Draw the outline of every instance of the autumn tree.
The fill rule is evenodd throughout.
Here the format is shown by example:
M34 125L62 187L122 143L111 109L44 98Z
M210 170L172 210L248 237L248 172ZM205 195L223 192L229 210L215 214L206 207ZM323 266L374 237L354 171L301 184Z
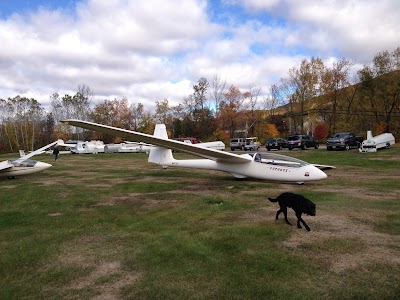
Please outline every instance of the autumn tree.
M265 133L267 138L274 138L279 136L279 132L275 124L267 124L265 127Z
M393 116L400 113L400 66L399 61L400 51L400 47L391 53L384 51L377 54L374 58L371 66L364 66L364 68L358 72L360 79L360 105L365 110L370 110L375 118L375 122L385 124L385 131L390 131L393 119Z
M197 84L193 85L193 93L183 99L183 105L178 109L181 109L181 114L174 117L174 127L178 127L174 131L174 136L179 131L186 136L192 136L201 139L208 139L213 133L215 129L214 114L207 104L207 97L209 84L206 78L203 77L199 79Z
M274 114L276 115L272 115L267 118L267 123L270 124L274 124L280 134L281 135L286 137L288 134L288 130L286 122L286 116L283 114Z
M226 131L219 129L217 129L213 134L212 136L212 140L215 141L222 141L224 144L229 146L230 141L230 137Z
M156 123L152 114L150 111L146 111L143 115L139 124L139 126L138 131L141 132L148 134L152 134L154 133L155 125Z
M172 126L172 119L171 110L169 106L169 103L167 99L162 100L164 101L156 101L155 116L156 123L158 123L165 124L168 129Z
M315 127L314 134L314 138L318 140L325 139L329 136L329 131L328 126L324 123L318 123Z
M331 121L330 128L329 132L336 132L337 114L337 110L340 103L345 103L339 99L339 94L343 89L349 85L349 71L352 64L348 59L342 58L341 60L333 62L332 67L324 69L322 73L322 78L321 82L322 92L325 96L320 98L327 99L329 102L329 106L331 106Z
M299 68L294 67L289 70L289 81L288 79L289 90L291 91L289 100L291 102L290 108L294 108L300 117L300 128L303 133L304 131L304 124L305 120L304 117L309 109L312 108L312 100L318 95L320 91L321 75L324 69L324 65L321 59L313 57L310 62L305 59L302 61ZM295 115L294 111L290 111L292 115Z
M218 125L220 129L227 130L232 137L235 130L243 130L246 126L246 121L244 112L245 102L250 96L249 92L242 93L239 89L232 85L224 95L224 100L220 104L219 114L217 116Z
M185 119L186 113L183 105L182 104L178 104L178 105L171 108L171 113L173 117L172 126L171 133L172 131L172 138L176 138L184 135L184 127L183 120Z
M115 99L113 102L113 106L115 119L114 118L113 126L125 129L130 129L131 127L131 123L133 118L133 114L129 106L129 104L127 98L124 98L120 100Z
M124 98L120 100L116 99L112 100L105 100L95 106L90 116L94 122L102 124L116 127L126 129L131 129L131 122L133 118L133 114L128 104L128 99ZM97 133L93 133L93 137L102 139L106 141L112 141L116 142L120 140L111 136Z

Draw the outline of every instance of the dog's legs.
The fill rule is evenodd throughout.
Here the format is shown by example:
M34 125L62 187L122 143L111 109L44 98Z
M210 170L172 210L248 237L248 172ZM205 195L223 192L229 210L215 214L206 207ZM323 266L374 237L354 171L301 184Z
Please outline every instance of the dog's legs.
M284 214L285 221L287 224L292 225L288 220L287 215L287 208L282 208L278 210L276 214L276 220L278 220L279 214L282 213Z
M282 212L283 211L285 219L286 224L292 225L289 221L287 217L287 207L281 208Z
M278 217L281 212L284 212L280 209L279 209L276 214L276 220L278 220Z
M299 229L302 228L300 224L301 221L305 227L307 231L310 231L310 229L308 225L306 223L301 217L301 213L296 213L297 219L298 219L297 222L297 226Z

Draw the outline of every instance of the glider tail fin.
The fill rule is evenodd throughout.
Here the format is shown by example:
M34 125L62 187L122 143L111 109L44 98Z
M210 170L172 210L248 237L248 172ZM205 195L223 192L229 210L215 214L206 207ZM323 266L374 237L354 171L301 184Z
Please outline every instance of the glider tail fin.
M150 151L148 162L161 165L164 167L170 165L174 160L171 149L168 149L160 147L153 147ZM153 135L158 138L167 139L168 139L166 128L164 124L156 124L155 130Z

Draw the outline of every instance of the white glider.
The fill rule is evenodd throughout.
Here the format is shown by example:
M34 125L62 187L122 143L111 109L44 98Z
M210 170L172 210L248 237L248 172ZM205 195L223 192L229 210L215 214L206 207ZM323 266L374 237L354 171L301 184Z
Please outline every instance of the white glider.
M290 157L282 155L267 153L244 154L240 155L218 150L198 147L194 145L169 139L164 124L157 124L153 135L146 134L80 120L69 119L61 121L67 124L107 134L121 137L133 141L146 143L158 146L151 149L148 161L165 167L169 166L178 167L218 170L229 173L237 178L254 178L272 181L291 182L303 183L309 181L321 180L327 178L327 175L317 167L327 169L335 167L320 165L315 165ZM205 159L192 159L178 160L174 159L171 149L188 153Z
M39 172L47 169L53 165L46 163L28 159L35 155L43 153L46 149L51 147L59 143L59 141L55 142L51 143L17 159L8 160L0 162L0 177L5 177L14 178L15 176L19 176L31 174Z

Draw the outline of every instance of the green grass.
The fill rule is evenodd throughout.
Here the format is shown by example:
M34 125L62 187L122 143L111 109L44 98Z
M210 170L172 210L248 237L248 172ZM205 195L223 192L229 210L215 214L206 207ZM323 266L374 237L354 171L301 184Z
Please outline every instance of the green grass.
M376 229L381 232L388 233L386 234L398 235L400 231L400 213L396 213L394 214L390 214L385 216L383 221L380 222L376 224ZM399 208L394 211L399 212ZM399 251L400 249L400 244L399 246Z
M398 241L400 233L400 205L396 195L400 191L399 180L400 172L399 147L362 155L355 151L330 152L322 150L292 151L288 154L310 162L336 165L338 169L327 172L331 176L326 180L301 186L257 181L236 181L227 174L202 170L172 169L165 170L147 163L146 154L80 155L61 156L58 162L45 172L12 180L0 179L0 299L86 299L110 295L122 299L394 299L399 293L399 267L390 260L371 260L342 272L332 271L335 262L368 250L371 244L349 234L365 225L374 234L379 234ZM285 225L283 220L275 221L276 204L266 201L266 197L278 195L282 191L299 192L317 203L317 217L303 217L313 230L309 232ZM342 231L335 231L329 221L344 217L351 224ZM381 240L389 254L399 253L400 247ZM51 163L51 157L38 155L37 159ZM300 242L298 246L290 246L293 239ZM289 210L289 219L294 220L294 213ZM178 152L177 158L188 157ZM1 155L1 161L10 155ZM372 180L377 172L380 178ZM345 176L349 172L355 176Z

